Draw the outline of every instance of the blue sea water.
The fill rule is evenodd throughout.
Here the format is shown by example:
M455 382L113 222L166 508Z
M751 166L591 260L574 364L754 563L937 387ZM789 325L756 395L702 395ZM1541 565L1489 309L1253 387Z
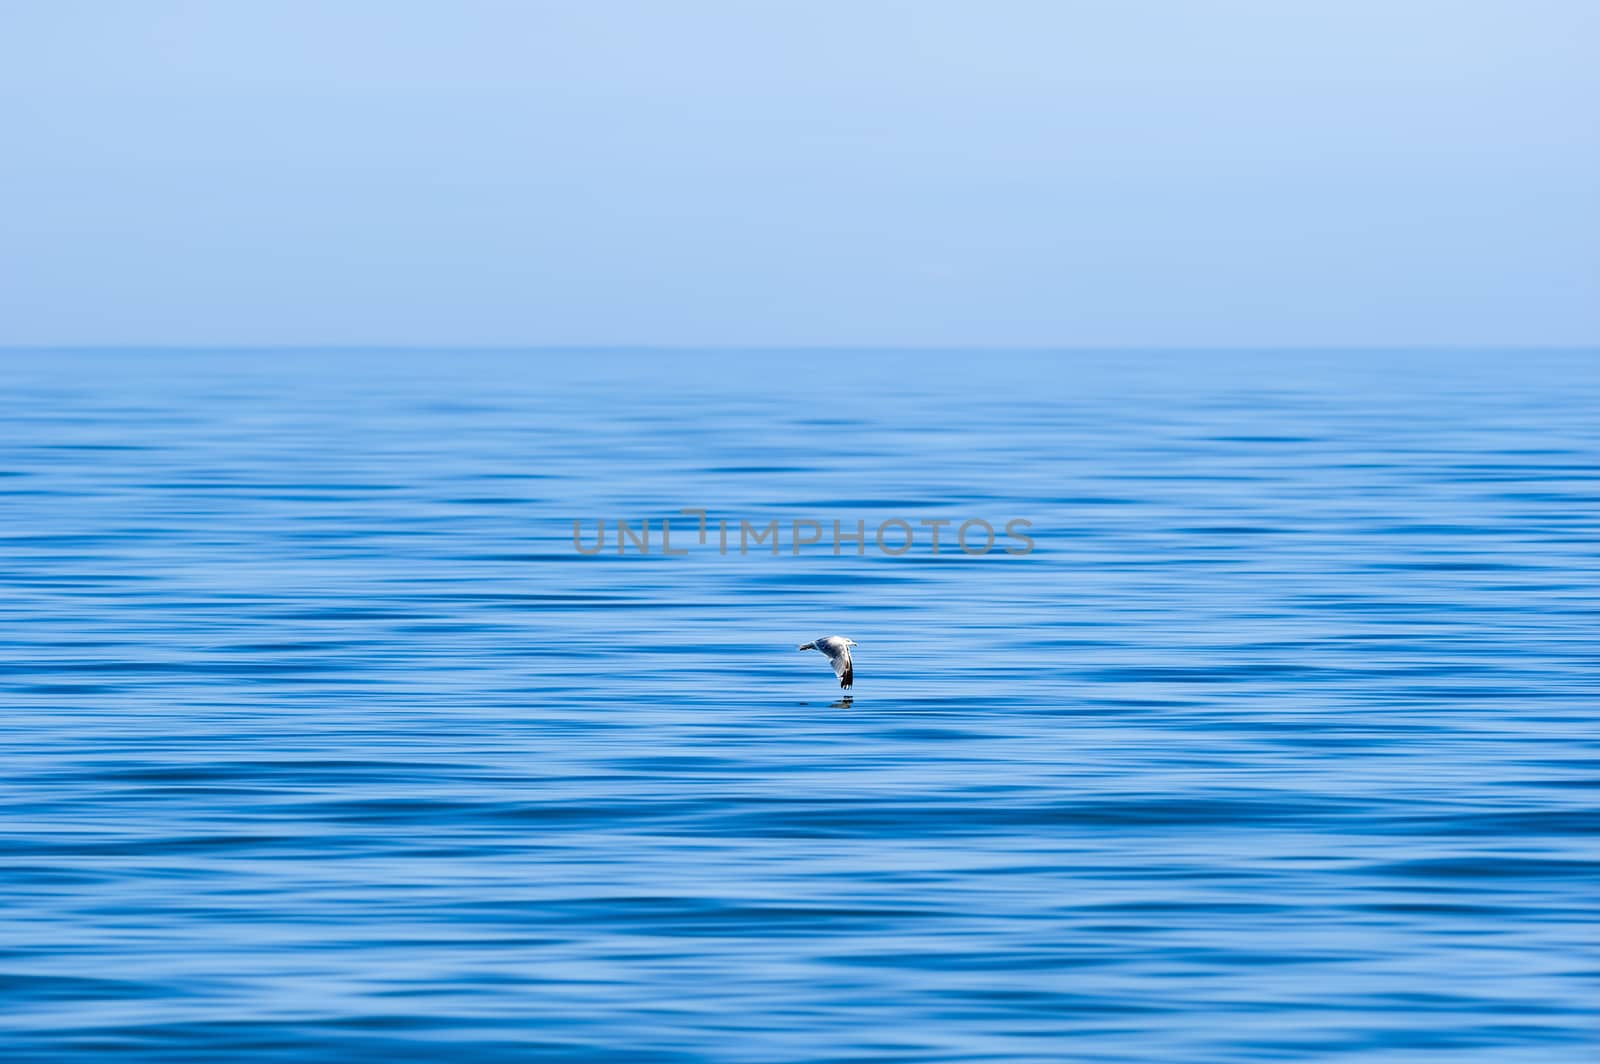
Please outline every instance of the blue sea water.
M1600 806L1595 635L1600 603L1600 358L1580 352L1308 352L1288 353L161 351L0 352L0 1059L23 1062L620 1061L655 1062L1575 1062L1595 1059ZM793 520L873 528L896 517L914 526L911 551L791 549ZM674 555L576 551L572 526L674 517ZM980 518L1002 531L991 553L932 552L923 520ZM860 641L848 705L822 658L795 645L834 632ZM717 521L782 522L780 553L718 549ZM1005 553L1010 519L1031 521L1032 552Z

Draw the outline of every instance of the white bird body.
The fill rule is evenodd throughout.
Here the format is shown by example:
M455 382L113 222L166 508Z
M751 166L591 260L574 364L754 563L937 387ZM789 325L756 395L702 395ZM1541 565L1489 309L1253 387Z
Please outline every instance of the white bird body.
M854 641L842 636L830 636L817 639L812 642L801 645L796 649L803 651L815 649L824 654L828 659L840 681L841 688L848 689L852 687L853 679L853 668L850 648L859 645Z

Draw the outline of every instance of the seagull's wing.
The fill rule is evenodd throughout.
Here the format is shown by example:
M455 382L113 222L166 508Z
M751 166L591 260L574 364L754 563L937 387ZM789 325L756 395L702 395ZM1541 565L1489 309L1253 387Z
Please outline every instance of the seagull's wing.
M844 640L837 637L831 637L816 641L816 647L826 655L841 683L841 687L849 688L853 682L853 666L849 646Z

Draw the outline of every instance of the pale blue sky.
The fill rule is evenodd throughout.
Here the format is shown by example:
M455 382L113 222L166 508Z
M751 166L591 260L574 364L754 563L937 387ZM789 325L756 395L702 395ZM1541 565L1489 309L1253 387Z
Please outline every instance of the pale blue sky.
M906 344L1098 345L1585 344L1600 341L1600 5L1590 0L885 0L565 2L494 0L0 1L0 344Z

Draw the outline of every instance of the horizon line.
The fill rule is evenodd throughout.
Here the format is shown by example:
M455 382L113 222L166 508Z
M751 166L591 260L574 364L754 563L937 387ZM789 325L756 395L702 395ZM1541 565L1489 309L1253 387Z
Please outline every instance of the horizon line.
M333 343L303 342L264 344L231 342L211 343L0 343L0 353L146 351L189 352L201 353L322 351L327 352L490 352L565 353L642 352L695 353L861 351L920 353L925 352L1103 353L1183 353L1206 352L1260 353L1281 352L1474 352L1497 351L1597 352L1600 348L1600 340L1579 343L1495 342L1479 343L1396 343L1368 342L1348 344L1306 343L1194 344L1011 344L978 342L957 344L861 343L713 343L455 343L447 341L424 343Z

